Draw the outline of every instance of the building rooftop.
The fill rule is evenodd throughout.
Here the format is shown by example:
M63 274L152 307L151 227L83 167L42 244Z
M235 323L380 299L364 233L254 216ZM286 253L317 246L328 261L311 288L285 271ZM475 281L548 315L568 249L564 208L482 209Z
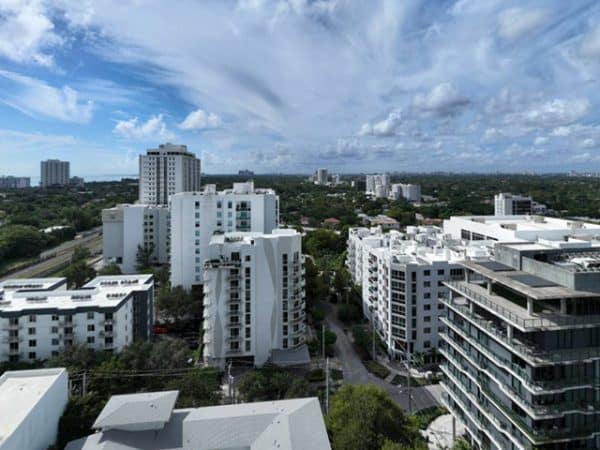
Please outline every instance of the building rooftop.
M562 230L571 232L574 235L580 234L585 235L592 233L600 235L600 225L581 221L533 215L512 215L508 216L454 216L449 220L467 220L491 226L513 230Z
M93 428L105 430L141 431L162 429L169 420L178 396L178 391L164 391L162 392L133 394L123 395L115 395L111 397L93 424Z
M52 369L11 371L5 372L0 378L0 418L0 449L2 446L2 442L8 438L19 426L45 394L59 379L62 376L66 376L66 370L62 368L56 368Z
M159 408L161 421L169 411L169 419L162 427L152 429L144 424L143 417L147 415L144 411L150 402L158 401L155 397L151 400L141 398L141 402L138 394L131 396L119 396L118 409L128 414L120 414L120 420L113 421L119 428L106 430L72 442L67 445L66 450L117 450L140 449L201 450L265 450L269 449L288 450L331 450L318 399L314 398L295 399L266 402L248 403L180 410L167 409L168 404L175 394L171 392L164 399L159 395L164 393L145 394L157 397L166 404ZM137 414L140 409L143 416L133 424L130 414ZM111 399L98 418L97 423L109 407L112 412ZM151 414L148 421L152 426L156 425L155 416ZM138 427L139 432L131 430L131 426ZM132 431L124 431L125 427Z
M47 278L30 278L8 279L0 282L0 291L17 290L39 290L54 289L58 286L66 282L66 278L62 277L51 277Z
M0 313L42 309L71 311L78 308L91 306L104 307L118 306L124 300L130 296L133 292L150 288L153 276L149 274L133 275L99 276L77 290L55 289L64 279L58 278L54 279L54 285L46 288L51 282L45 282L38 278L32 283L25 283L25 286L39 284L44 287L36 288L25 287L21 288L0 290ZM22 280L6 280L3 284L10 286L17 286Z

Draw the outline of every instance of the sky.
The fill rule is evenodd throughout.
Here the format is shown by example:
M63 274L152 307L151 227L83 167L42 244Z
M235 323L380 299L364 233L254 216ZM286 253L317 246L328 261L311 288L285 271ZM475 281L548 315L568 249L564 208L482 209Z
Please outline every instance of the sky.
M245 168L260 173L310 173L320 166L339 173L387 171L526 172L600 171L600 3L596 0L513 1L507 0L187 0L0 0L0 174L39 176L39 160L50 158L70 160L73 175L136 174L138 154L165 142L184 144L201 158L205 173L233 173Z

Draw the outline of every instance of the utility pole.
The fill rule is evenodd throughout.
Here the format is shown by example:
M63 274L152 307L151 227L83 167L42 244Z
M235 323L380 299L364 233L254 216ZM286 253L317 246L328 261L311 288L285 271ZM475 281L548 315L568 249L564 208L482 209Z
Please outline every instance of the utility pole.
M232 378L231 371L232 363L230 360L228 367L228 394L230 402L230 404L233 404L232 387Z
M329 402L329 358L326 358L326 382L325 403L325 413L328 414Z
M410 353L409 355L407 351L406 355L406 359L405 366L407 370L407 381L408 403L408 409L409 415L412 411L412 402L411 383L410 362Z
M322 356L324 360L326 357L326 353L325 348L326 350L325 339L325 325L323 322L322 327Z

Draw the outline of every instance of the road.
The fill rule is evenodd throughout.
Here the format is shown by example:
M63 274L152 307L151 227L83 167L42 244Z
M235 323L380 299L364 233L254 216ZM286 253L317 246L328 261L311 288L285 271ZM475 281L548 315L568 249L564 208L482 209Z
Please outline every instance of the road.
M68 264L71 259L74 248L80 245L88 248L92 255L97 254L102 252L102 235L95 235L88 238L81 239L70 241L71 245L69 246L56 256L49 258L7 275L0 277L0 281L13 278L25 278L42 277L55 271Z
M326 310L326 323L330 330L336 333L337 337L335 348L336 355L342 363L344 382L350 384L374 384L384 389L401 408L408 412L408 406L409 400L407 390L404 386L396 386L381 379L368 372L355 351L349 337L344 333L342 324L335 317L333 308L329 304L323 305ZM441 399L442 387L438 385L411 388L412 400L411 411L414 412L428 407L441 405Z

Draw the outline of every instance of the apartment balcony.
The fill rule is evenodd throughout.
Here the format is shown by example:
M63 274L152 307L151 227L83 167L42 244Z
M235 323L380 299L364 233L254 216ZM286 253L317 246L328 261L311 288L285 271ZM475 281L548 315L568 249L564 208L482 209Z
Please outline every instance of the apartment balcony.
M232 348L227 349L225 353L230 354L235 354L242 353L242 349L238 347L239 348L231 349Z
M9 323L7 327L8 330L19 330L23 329L23 325L21 325L18 323Z
M10 337L5 337L1 340L4 344L17 343L23 342L23 338L18 336L8 336Z
M115 338L117 337L117 333L113 330L114 331L107 331L103 330L98 333L99 337L102 338L107 337L111 337ZM66 333L65 338L71 337L67 334Z
M305 320L306 316L307 315L303 312L293 316L289 319L289 322L292 323L301 322Z
M582 348L558 350L543 350L528 344L516 338L509 339L508 335L505 329L497 325L492 320L488 320L472 312L466 304L461 304L456 299L452 301L440 299L440 302L444 304L449 308L457 312L468 321L473 323L477 326L485 331L494 339L504 344L508 349L529 362L533 365L540 365L584 360L595 358L600 358L600 346Z
M228 310L225 312L225 316L229 317L234 316L239 316L241 315L241 311L238 309L236 310Z
M225 303L230 305L231 304L240 304L241 300L241 298L239 297L228 297L225 302Z
M210 344L211 342L211 334L209 333L205 333L203 337L203 343L206 344Z
M241 321L237 320L231 320L231 318L230 318L226 320L226 326L231 327L238 327L243 325Z
M100 325L110 325L114 324L114 319L106 319L102 321L101 320Z
M471 283L455 281L447 281L443 283L453 291L465 297L504 320L523 331L550 330L556 330L564 328L584 327L596 325L600 322L600 316L596 315L578 316L568 315L550 311L528 314L527 310L501 296L489 293L487 289L479 285Z
M241 276L240 274L228 274L230 275L226 276L226 281L233 281L240 280Z
M228 342L239 341L241 341L243 339L241 335L237 335L239 336L229 336L224 339Z
M20 353L18 348L16 349L10 349L9 347L8 354L12 356L16 355L20 355L18 354Z

